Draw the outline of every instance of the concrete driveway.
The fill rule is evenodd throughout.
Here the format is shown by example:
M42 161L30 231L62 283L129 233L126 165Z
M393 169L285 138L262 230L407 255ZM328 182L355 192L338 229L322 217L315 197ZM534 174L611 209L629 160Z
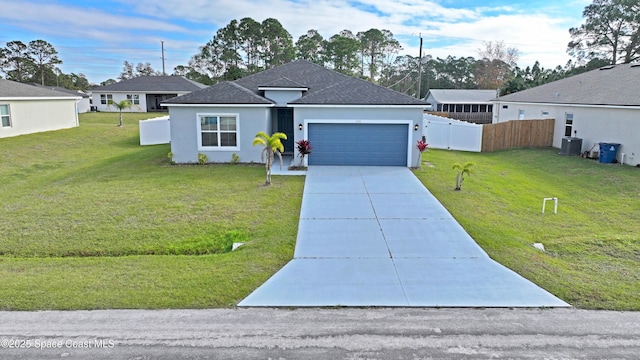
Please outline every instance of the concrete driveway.
M315 166L309 168L306 178L294 259L241 302L239 306L390 306L443 307L565 307L569 305L505 267L491 260L449 213L406 167L345 167Z

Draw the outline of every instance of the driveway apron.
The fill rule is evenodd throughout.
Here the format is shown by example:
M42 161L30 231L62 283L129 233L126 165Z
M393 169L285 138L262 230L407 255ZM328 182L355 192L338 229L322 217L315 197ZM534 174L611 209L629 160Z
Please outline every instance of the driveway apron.
M355 167L311 166L306 177L294 259L241 302L239 306L258 307L301 306L389 306L422 307L564 307L568 304L491 259L486 254L407 167Z

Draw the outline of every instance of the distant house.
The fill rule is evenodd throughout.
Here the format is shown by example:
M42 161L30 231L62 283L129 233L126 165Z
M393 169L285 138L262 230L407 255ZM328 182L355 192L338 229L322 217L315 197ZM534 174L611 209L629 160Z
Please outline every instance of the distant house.
M167 108L161 105L164 101L177 96L182 95L205 88L205 85L189 80L181 76L141 76L126 80L106 86L92 88L93 104L97 111L110 112L118 112L117 108L109 104L118 103L123 100L129 100L133 105L129 111L134 112L158 112L167 111Z
M640 163L640 64L624 64L605 67L501 97L495 100L493 123L513 120L555 118L553 146L561 149L563 138L576 137L582 140L582 151L593 149L598 152L600 142L621 144L618 150L617 160L626 164L636 165Z
M431 105L431 112L443 116L454 119L478 123L491 123L492 118L493 104L491 100L495 99L497 94L496 90L479 90L457 89L430 89L425 98L426 102Z
M261 162L261 148L251 144L259 130L267 133L282 132L288 136L284 144L284 152L297 156L295 142L304 139L309 140L314 150L304 160L310 165L366 165L411 166L419 155L415 144L421 137L424 102L406 95L355 77L350 77L304 60L299 60L230 82L222 82L202 90L168 100L164 104L169 108L170 118L171 152L176 163L196 163L200 154L206 154L210 162L230 162L234 153L243 162Z
M77 104L77 109L78 113L85 113L90 111L91 107L91 100L90 95L86 93L79 90L72 90L57 86L45 86L38 84L32 84L35 86L44 88L52 90L66 93L72 95L81 97Z
M78 126L77 104L82 98L78 96L43 88L2 79L0 79L0 138L8 137L39 132L70 128Z

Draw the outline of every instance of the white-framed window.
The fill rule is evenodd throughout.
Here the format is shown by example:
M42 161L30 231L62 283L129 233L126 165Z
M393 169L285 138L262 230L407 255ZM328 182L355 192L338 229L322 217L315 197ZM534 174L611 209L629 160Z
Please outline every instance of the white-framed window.
M571 113L565 113L565 137L570 137L572 136L573 122L573 114Z
M549 116L549 111L543 110L541 112L541 116L545 117L548 116Z
M113 101L113 95L111 94L100 94L100 101L102 105L108 105L112 103Z
M130 101L131 104L138 105L140 104L139 95L140 94L127 94L127 100Z
M223 150L239 150L239 133L238 114L198 114L197 119L199 138L199 148L202 149L214 150L218 149Z
M518 119L520 120L524 120L525 114L525 110L521 109L519 109L518 114Z
M1 127L10 127L12 126L11 121L9 109L9 105L5 104L6 105L0 105L0 117Z

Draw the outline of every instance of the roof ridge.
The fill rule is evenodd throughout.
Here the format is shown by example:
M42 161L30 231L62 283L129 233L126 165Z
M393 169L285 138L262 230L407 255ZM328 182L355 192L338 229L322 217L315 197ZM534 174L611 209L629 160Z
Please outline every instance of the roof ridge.
M232 86L246 93L251 95L253 97L261 100L265 100L270 102L273 103L273 101L264 97L258 95L252 91L238 84L233 81L226 81L222 83L226 83Z

